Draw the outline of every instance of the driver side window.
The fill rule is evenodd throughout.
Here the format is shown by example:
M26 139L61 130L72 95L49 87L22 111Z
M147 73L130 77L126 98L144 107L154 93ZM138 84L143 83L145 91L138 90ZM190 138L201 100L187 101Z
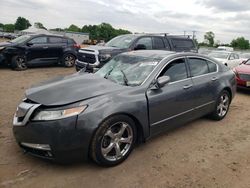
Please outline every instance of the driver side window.
M30 42L30 43L35 44L42 44L47 43L47 37L39 37L32 39Z
M171 62L166 66L162 72L161 71L160 77L163 76L169 76L170 78L170 82L173 82L186 79L187 78L188 78L185 62L185 59L183 58L179 59L177 59Z
M151 50L152 48L152 41L151 37L145 37L141 38L137 41L136 46L139 45L144 45L145 46L147 50Z

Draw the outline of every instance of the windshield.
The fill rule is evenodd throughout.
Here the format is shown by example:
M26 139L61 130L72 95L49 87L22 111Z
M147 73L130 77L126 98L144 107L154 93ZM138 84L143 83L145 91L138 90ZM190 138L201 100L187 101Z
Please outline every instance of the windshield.
M250 65L250 60L249 60L244 64L246 65Z
M227 58L229 54L230 53L224 52L213 52L207 55L210 57L223 59L227 59Z
M15 43L19 44L26 41L27 40L32 36L28 35L24 35L22 36L21 36L17 38L10 41L11 43Z
M157 65L160 60L160 59L137 56L133 55L129 55L123 54L124 55L119 55L110 60L110 61L103 66L100 70L95 73L96 74L104 78L105 78L122 85L137 86L142 84L143 82L153 70Z
M242 57L240 58L245 58L249 59L250 57L250 53L246 53L239 55Z
M104 45L106 46L111 47L126 48L130 48L128 47L130 46L132 42L136 37L135 35L121 35L123 36L119 36L112 39L108 42Z

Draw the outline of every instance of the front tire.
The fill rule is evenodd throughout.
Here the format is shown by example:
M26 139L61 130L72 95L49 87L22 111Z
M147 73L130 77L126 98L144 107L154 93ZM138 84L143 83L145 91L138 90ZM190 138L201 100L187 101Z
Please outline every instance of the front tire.
M65 67L73 67L75 65L76 57L72 54L68 53L63 56L63 60L62 61L64 62L62 62Z
M106 120L100 125L95 134L92 141L91 148L91 157L97 164L105 166L114 166L119 164L123 162L129 155L133 149L136 141L136 129L135 124L133 120L127 116L123 115L117 115L112 117L111 117Z
M215 120L219 120L218 121L223 119L227 114L230 106L231 98L231 97L228 91L224 90L220 93L220 94L217 100L215 109L214 110L211 115L211 118Z
M26 70L28 68L27 65L26 59L25 57L20 55L15 55L17 56L12 57L11 64L12 69L15 70L19 71Z

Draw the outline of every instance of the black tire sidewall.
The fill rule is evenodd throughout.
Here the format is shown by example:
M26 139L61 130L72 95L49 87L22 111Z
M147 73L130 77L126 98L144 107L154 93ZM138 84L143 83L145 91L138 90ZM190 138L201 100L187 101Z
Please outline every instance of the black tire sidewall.
M101 124L97 130L94 137L93 138L91 148L91 152L92 158L96 163L100 165L109 167L110 166L114 166L119 164L123 162L129 156L133 149L136 141L137 131L135 124L135 122L129 117L125 115L117 115L109 118L104 121ZM132 129L133 133L133 141L129 150L126 154L125 156L124 156L120 159L116 161L110 161L106 159L102 156L101 149L101 145L102 139L107 129L114 124L121 121L128 123Z

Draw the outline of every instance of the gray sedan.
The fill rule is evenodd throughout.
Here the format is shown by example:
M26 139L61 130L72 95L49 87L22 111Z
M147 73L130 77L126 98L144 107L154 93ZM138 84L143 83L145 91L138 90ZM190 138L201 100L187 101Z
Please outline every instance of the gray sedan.
M117 165L126 159L133 149L136 143L145 141L155 135L195 119L207 115L216 120L222 120L226 115L236 90L235 74L222 64L206 56L190 53L179 53L153 50L151 51L137 51L124 53L115 57L94 74L90 74L79 72L72 75L52 80L33 87L26 91L26 97L18 107L14 119L13 133L19 146L32 155L61 162L90 158L100 165L111 166Z

